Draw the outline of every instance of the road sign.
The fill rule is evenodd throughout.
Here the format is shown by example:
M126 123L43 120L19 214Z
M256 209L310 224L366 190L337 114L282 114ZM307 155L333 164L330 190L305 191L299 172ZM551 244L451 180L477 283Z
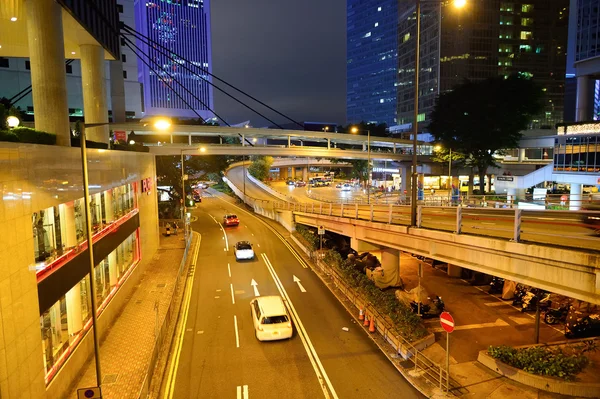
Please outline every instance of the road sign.
M89 388L77 389L78 399L101 399L101 391L99 387L93 387Z
M325 233L325 227L321 225L318 228L318 235L324 235Z
M454 330L455 326L453 317L447 312L442 312L440 316L440 323L442 328L448 333L452 333Z

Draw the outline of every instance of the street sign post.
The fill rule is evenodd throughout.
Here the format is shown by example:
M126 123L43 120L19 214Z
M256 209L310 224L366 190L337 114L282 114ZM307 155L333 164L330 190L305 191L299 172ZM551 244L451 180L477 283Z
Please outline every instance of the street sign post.
M446 331L446 336L447 340L446 345L446 392L450 391L449 390L449 380L450 376L449 369L449 334L453 332L455 327L455 323L453 317L447 312L442 312L440 315L440 324L442 328Z
M90 388L86 388L78 389L77 391L78 399L102 399L100 387L92 387Z
M323 236L325 233L325 228L323 225L319 225L318 228L318 232L320 244L320 251L322 251L323 237Z

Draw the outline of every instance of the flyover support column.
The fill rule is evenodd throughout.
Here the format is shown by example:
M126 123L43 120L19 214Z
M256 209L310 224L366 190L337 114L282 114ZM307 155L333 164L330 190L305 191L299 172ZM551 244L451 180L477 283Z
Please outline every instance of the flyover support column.
M304 181L308 181L308 167L303 167L302 170L302 180Z
M383 248L381 251L381 263L384 270L385 275L388 276L400 275L400 251L395 249L389 248Z
M411 190L411 181L409 172L409 168L404 165L401 165L399 169L400 169L401 175L401 184L400 188L401 194L407 193L406 194L408 196Z
M331 148L331 143L329 137L327 140L327 149L330 150Z
M462 267L450 264L448 264L448 276L451 277L460 278L462 274Z
M98 45L86 45L80 46L81 58L82 81L84 112L85 122L91 124L104 123L108 123L108 117L104 54L104 49ZM109 143L109 129L108 125L104 125L86 129L87 138L92 141L103 143Z
M519 148L518 151L518 162L523 162L525 160L526 156L525 157L526 149L523 148Z
M381 249L378 245L372 244L368 242L351 237L351 248L355 250L360 253L362 252L379 251Z
M296 167L292 166L291 169L291 178L292 180L296 180Z
M31 80L33 103L35 115L35 129L56 134L57 145L70 146L70 140L71 136L68 109L65 64L65 55L62 18L62 8L55 0L43 0L33 1L29 0L24 3L27 17L27 32L31 70Z
M582 205L582 184L579 184L571 183L570 188L570 195L569 210L580 210Z
M287 180L288 176L288 168L286 167L282 167L281 169L280 167L280 171L279 175L280 179Z
M590 80L589 76L583 76L577 77L577 87L576 110L576 122L585 121L590 119L590 108L591 93Z

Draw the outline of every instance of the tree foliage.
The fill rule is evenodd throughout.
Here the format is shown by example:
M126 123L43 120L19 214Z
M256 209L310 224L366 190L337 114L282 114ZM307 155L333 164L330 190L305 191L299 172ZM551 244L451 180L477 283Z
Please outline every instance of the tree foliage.
M495 166L494 154L517 146L522 135L521 131L526 129L534 116L542 111L543 107L542 99L543 95L541 88L530 79L515 75L507 78L497 77L479 81L466 81L449 92L441 94L436 101L429 128L436 141L446 148L450 148L478 169L481 192L484 192L484 177L489 166Z
M266 180L269 175L269 172L273 163L273 158L269 156L256 156L252 158L252 162L248 168L248 172L257 179L262 181Z

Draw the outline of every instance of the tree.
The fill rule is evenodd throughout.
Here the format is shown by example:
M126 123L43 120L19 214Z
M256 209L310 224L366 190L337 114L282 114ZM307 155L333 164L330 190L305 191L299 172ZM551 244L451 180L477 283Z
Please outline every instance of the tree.
M497 77L475 82L466 81L449 92L443 93L437 98L429 129L437 142L468 159L478 169L480 190L483 194L485 186L484 180L488 167L496 165L493 154L502 154L505 149L516 148L522 135L521 131L526 129L534 116L543 110L543 92L533 80L515 75L507 78Z
M162 188L158 191L168 192L170 198L169 213L173 217L179 218L182 195L181 156L156 156L158 186L169 187L168 189ZM206 179L210 175L217 174L221 175L223 171L227 169L229 162L226 156L208 155L196 156L184 155L185 174L189 177L185 184L186 197L192 192L191 185L194 181Z
M335 164L342 163L347 163L352 165L351 177L358 179L362 182L364 181L368 181L368 160L352 159L339 159L330 159L330 162Z
M257 179L262 181L266 180L269 175L270 169L273 162L273 158L269 156L255 156L251 158L252 162L248 168L248 172Z

